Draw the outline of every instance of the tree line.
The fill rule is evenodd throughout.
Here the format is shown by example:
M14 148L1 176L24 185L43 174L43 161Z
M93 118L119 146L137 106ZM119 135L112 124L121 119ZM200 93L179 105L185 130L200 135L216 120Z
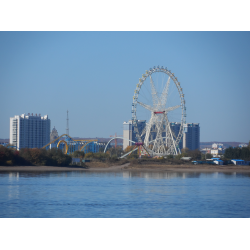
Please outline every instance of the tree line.
M85 154L83 151L75 151L70 155L64 154L61 149L53 148L48 150L39 148L23 148L19 150L19 151L13 148L8 148L0 145L0 166L14 166L12 165L21 166L30 166L34 165L49 166L68 166L72 161L72 157L76 157L82 160L83 158L101 161L114 161L118 160L117 150L112 149L106 153L101 152L95 153L90 152Z
M227 159L240 159L248 161L250 161L250 143L249 141L248 147L244 147L240 148L241 147L235 147L237 148L230 147L225 150L224 157Z
M67 166L71 163L72 159L73 158L69 155L65 155L60 149L54 148L48 150L44 149L34 148L25 148L21 149L18 151L12 148L8 148L3 146L0 146L0 165L3 166L9 166L13 165L24 166L32 165L53 166Z

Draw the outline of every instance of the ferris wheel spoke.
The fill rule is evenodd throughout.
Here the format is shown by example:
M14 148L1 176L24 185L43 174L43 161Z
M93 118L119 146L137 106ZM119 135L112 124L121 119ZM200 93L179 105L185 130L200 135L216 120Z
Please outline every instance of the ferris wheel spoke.
M156 132L157 130L156 138L154 142L153 150L159 151L157 152L160 153L162 147L160 147L164 144L163 141L162 135L164 128L163 130L164 116L162 116L160 121L155 124L156 126Z
M150 81L151 87L152 97L154 108L155 108L159 105L160 101L157 94L157 91L156 91L154 82L150 74Z
M145 104L138 101L137 102L137 103L146 109L152 112L153 112L153 107L150 106Z
M161 106L164 107L165 107L167 100L169 88L170 81L170 77L169 77L164 89L162 93L161 97L160 101L161 99Z
M154 119L154 116L151 116L150 120L148 124L146 124L146 135L144 141L145 145L148 146L149 146L149 138L153 123Z
M170 136L169 135L170 139L169 137L170 141L170 145L168 146L170 146L170 150L172 150L173 146L176 154L177 154L176 145L173 135L170 125L169 121L168 120L166 113L165 116L164 114L166 120L168 133Z
M175 105L177 106L167 108L165 111L167 113L170 111L172 111L180 107L182 105Z

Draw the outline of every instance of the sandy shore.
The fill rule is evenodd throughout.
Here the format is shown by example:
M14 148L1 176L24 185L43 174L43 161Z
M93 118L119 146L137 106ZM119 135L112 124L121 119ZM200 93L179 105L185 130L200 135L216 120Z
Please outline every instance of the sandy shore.
M109 165L105 163L96 163L92 162L94 163L89 163L82 167L80 166L59 166L61 167L55 166L0 166L0 172L10 172L15 171L32 172L36 171L45 172L64 171L120 171L125 168L128 167L129 163L128 163L121 165L115 166L117 165Z
M250 166L230 166L224 165L226 166L206 165L171 165L157 164L147 165L139 164L137 165L128 163L121 165L109 165L105 163L97 162L86 163L85 167L76 166L72 167L70 166L66 167L46 166L0 166L0 172L24 171L29 172L40 171L44 172L51 171L49 172L60 171L118 171L141 171L152 172L150 171L157 172L161 171L178 172L227 172L250 173Z
M224 166L206 165L202 164L204 165L167 165L163 166L159 165L147 166L143 166L137 165L129 167L128 170L145 171L156 171L181 172L219 172L232 173L236 172L241 173L250 173L250 166L239 166L241 167L235 166L228 166L226 165Z

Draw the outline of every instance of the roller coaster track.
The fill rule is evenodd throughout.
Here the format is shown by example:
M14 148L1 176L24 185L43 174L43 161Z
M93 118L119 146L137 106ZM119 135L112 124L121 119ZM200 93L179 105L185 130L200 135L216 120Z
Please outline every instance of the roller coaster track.
M55 142L61 138L65 136L67 136L73 140L75 140L73 138L66 134L64 134L60 136L55 139L44 146L41 148L45 148L51 144Z
M57 149L61 143L65 143L66 149L65 154L67 154L68 150L68 144L66 140L59 140L64 137L65 137L65 136L70 138L72 142L79 142L77 143L81 142L85 144L84 145L80 147L80 151L82 151L89 143L93 142L97 142L99 140L95 139L89 140L78 139L76 140L69 136L70 135L64 134L60 136L55 139L44 146L41 148L45 148L54 143L57 141L58 141L57 145Z
M88 141L87 143L83 145L80 149L81 152L84 148L85 147L90 143L92 142L92 141ZM97 141L98 140L93 140L93 141Z
M61 143L65 143L66 151L65 149L65 154L69 153L68 152L68 145L66 141L64 140L60 140L57 145L57 149L59 147Z

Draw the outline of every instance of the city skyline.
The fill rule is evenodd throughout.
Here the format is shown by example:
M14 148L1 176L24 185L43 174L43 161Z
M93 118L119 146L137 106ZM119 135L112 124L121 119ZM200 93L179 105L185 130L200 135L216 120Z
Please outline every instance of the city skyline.
M168 68L177 76L185 96L187 112L186 123L200 123L200 141L231 141L248 142L250 138L250 118L248 114L250 103L248 96L250 89L249 81L250 77L250 32L244 32L0 32L1 49L0 65L1 71L0 78L1 96L0 103L3 108L0 110L1 120L0 138L9 138L9 119L16 115L32 113L48 115L51 120L51 128L56 127L59 135L66 133L66 126L67 110L69 110L69 125L70 135L74 137L108 137L114 133L122 134L122 123L131 119L131 108L134 91L141 75L154 66L160 65Z

